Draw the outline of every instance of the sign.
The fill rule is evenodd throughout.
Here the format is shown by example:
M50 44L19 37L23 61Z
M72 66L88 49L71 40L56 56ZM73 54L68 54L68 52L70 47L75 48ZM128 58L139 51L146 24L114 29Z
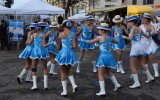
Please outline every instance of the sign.
M22 20L9 20L9 41L23 41L24 29L24 21Z

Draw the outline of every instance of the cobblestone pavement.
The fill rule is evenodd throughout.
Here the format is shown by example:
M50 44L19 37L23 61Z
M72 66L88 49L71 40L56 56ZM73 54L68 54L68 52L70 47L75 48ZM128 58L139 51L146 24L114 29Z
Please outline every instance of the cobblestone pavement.
M146 76L143 75L142 72L138 66L137 67L139 78L141 85L141 89L129 89L128 86L133 84L133 80L130 77L131 72L129 66L129 59L130 45L127 45L127 47L123 52L123 63L126 74L122 75L118 73L116 73L116 70L112 70L117 78L117 79L122 86L123 86L122 89L116 92L113 91L114 87L114 86L109 78L105 74L105 86L107 94L107 96L105 97L97 97L95 94L100 91L99 90L98 78L97 73L93 73L92 70L92 64L91 59L89 55L89 52L87 52L83 60L81 68L81 72L82 73L78 74L75 72L76 68L72 68L72 70L74 74L76 83L79 87L79 93L75 94L72 93L72 88L70 83L68 80L68 90L69 96L67 97L63 97L59 94L62 92L62 87L60 79L60 74L59 67L56 67L56 73L57 71L59 75L49 76L49 90L44 92L43 87L43 80L42 67L40 62L39 61L38 68L38 86L40 89L40 91L34 92L30 89L32 86L32 84L23 82L23 84L18 84L16 80L17 77L22 70L25 65L25 60L20 60L18 57L22 50L6 51L0 51L0 100L160 100L160 78L157 78L155 82L147 84L144 83L145 79L146 81ZM94 52L96 59L98 59L99 53L98 47L97 46ZM159 50L156 54L159 63L160 65L160 52ZM153 69L150 62L149 69L153 76ZM77 55L78 57L79 55L79 48L76 49ZM114 50L113 53L116 59L116 54Z

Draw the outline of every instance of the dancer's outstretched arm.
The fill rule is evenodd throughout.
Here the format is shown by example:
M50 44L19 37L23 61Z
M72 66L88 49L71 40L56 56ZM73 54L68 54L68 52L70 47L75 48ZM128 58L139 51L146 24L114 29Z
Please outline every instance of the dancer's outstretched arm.
M88 44L92 44L98 42L99 42L99 37L94 38L96 39L90 40L82 40L82 42L86 42Z

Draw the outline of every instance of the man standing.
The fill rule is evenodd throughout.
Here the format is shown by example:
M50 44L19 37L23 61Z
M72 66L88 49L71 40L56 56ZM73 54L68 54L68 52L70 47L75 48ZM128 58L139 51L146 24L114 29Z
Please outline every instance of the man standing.
M7 22L4 20L2 20L0 27L0 38L1 46L1 50L7 50L8 48L8 40L7 27Z

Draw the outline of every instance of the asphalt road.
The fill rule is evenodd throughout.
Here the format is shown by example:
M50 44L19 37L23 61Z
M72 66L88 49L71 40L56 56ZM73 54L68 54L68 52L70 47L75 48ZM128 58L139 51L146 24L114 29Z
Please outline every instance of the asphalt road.
M107 94L107 96L105 97L98 97L95 95L100 89L99 90L98 78L97 73L93 73L92 70L92 64L91 59L89 55L89 52L87 52L83 60L81 68L81 73L79 74L76 73L76 68L73 67L72 70L74 74L76 83L79 87L79 93L75 94L72 93L72 88L70 83L68 80L68 90L69 96L67 97L63 97L59 94L62 92L62 87L60 79L60 72L59 67L56 67L56 72L58 72L58 75L50 76L49 74L49 90L44 92L43 87L43 76L41 63L39 61L38 68L38 87L40 91L35 92L30 89L32 87L32 83L26 83L23 80L23 84L18 84L16 80L17 77L22 70L25 65L25 60L20 60L18 57L21 52L22 52L23 48L21 46L21 50L5 51L0 51L0 100L160 100L160 78L157 78L155 82L147 84L144 83L145 79L146 81L146 76L142 74L142 72L138 66L137 67L139 78L141 84L141 88L139 89L129 89L128 86L132 85L133 81L130 77L131 72L129 66L129 60L130 44L128 44L126 49L123 52L123 63L126 73L127 74L123 75L116 73L116 70L112 70L117 78L117 79L122 86L123 86L122 89L116 92L113 91L114 87L114 86L110 79L105 74L105 86ZM98 48L97 46L94 52L95 52L96 59L98 59L99 53ZM160 63L160 52L159 49L156 55L156 56L158 60L159 65ZM150 64L149 69L153 76L153 73L154 75L153 69L150 62ZM76 49L77 55L78 57L79 55L79 48ZM113 50L113 53L116 59L116 54Z

